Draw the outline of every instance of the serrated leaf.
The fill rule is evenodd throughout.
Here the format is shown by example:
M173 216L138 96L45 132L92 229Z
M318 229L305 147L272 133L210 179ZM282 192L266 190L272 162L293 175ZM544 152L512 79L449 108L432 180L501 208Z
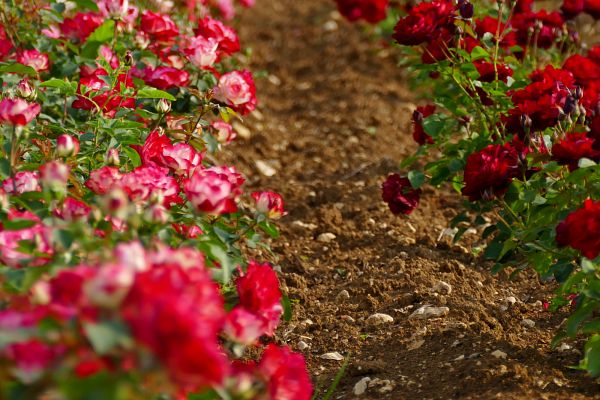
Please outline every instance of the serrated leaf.
M162 99L166 99L172 101L176 101L176 98L168 92L151 87L147 86L141 88L137 93L137 97L139 98Z
M128 158L131 162L133 167L136 168L140 166L142 164L140 156L138 152L134 149L128 146L123 146L122 149L127 155Z
M34 68L18 63L13 63L15 64L1 65L0 66L0 72L3 73L14 73L32 75L37 75L37 73Z
M424 183L426 178L422 171L414 170L408 173L408 178L413 188L416 189L420 188Z

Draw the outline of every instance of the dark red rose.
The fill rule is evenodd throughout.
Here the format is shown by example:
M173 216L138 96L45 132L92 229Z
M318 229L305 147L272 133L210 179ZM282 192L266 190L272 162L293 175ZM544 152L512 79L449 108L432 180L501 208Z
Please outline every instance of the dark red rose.
M593 148L595 140L587 136L587 133L570 133L559 142L554 144L552 148L552 159L563 165L568 165L570 171L578 169L578 163L581 158L587 158L596 161L600 161L600 151L596 150Z
M561 9L562 13L564 17L570 19L575 17L584 11L584 4L585 4L584 0L564 0Z
M433 138L426 133L425 132L422 125L423 119L431 115L435 112L435 105L418 106L413 113L412 122L413 120L413 138L417 143L421 145L428 144L433 144L434 142Z
M514 178L519 176L519 161L518 153L512 145L508 143L503 145L490 145L483 149L470 155L467 159L464 175L464 181L465 185L462 190L462 194L469 197L469 201L486 200L491 200L495 195L499 197L503 195Z
M600 1L598 0L584 0L584 11L590 15L595 19L600 19Z
M538 12L527 12L515 14L511 20L511 24L516 32L518 44L524 47L531 43L531 29L536 29L540 32L536 32L537 40L537 46L541 48L548 48L552 46L557 39L559 34L562 30L564 23L562 16L557 12L548 13L545 9Z
M364 20L374 24L383 20L386 18L386 12L389 0L336 0L339 12L350 21Z
M579 55L573 55L566 60L563 65L564 70L571 72L576 81L576 83L585 87L592 82L600 79L600 65L599 65L591 59L587 57Z
M388 205L394 215L402 214L409 215L418 205L420 199L421 189L414 189L407 177L401 177L397 174L390 174L382 185L382 198Z
M570 72L565 70L557 69L548 65L545 69L536 71L530 75L532 83L524 88L516 91L511 94L512 101L515 107L509 111L508 115L504 120L509 132L524 134L524 130L521 122L522 116L527 116L531 121L531 132L540 131L552 126L556 125L561 112L564 108L568 98L575 89L575 80Z
M450 56L449 49L455 47L456 40L455 35L448 31L447 29L443 28L437 38L431 40L427 45L421 57L422 64L433 64L448 59Z
M600 202L594 202L590 199L586 199L582 208L576 210L567 216L565 220L558 224L556 228L556 242L560 247L569 246L580 251L586 257L590 259L596 258L600 253Z
M439 0L435 0L431 2L423 2L411 8L408 15L400 19L394 29L395 32L393 37L399 44L406 45L418 45L433 40L440 36L442 27L451 30L456 9L454 5L451 1Z
M149 35L151 39L158 41L168 42L176 37L179 33L178 29L175 23L171 20L169 16L156 13L146 10L141 17L140 30Z
M495 69L493 63L481 60L478 60L473 63L481 77L477 79L482 82L494 82L496 79L496 70L498 75L498 80L505 82L507 82L507 78L513 75L513 70L509 67L503 64L497 64Z
M495 37L499 26L501 32L505 33L503 37L500 42L500 47L507 49L517 44L517 40L515 32L513 30L506 32L508 28L506 24L502 23L499 24L497 19L489 16L484 17L486 18L475 20L476 24L475 31L479 39L482 39L486 33L490 33Z

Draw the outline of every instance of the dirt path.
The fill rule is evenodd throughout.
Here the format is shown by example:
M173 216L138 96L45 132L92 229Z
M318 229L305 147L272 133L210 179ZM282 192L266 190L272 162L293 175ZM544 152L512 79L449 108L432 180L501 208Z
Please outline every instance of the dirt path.
M237 163L249 178L250 185L283 193L291 214L282 220L282 238L273 243L293 305L294 319L280 330L277 340L290 344L295 349L308 345L304 350L316 383L326 388L343 362L320 359L323 353L337 352L350 359L350 366L333 398L343 399L354 398L353 387L363 377L378 379L361 398L380 399L490 399L578 399L599 397L598 387L580 373L567 368L579 359L575 350L552 351L548 348L553 332L565 316L545 314L538 300L543 300L552 288L541 286L533 276L523 276L510 283L505 276L492 278L486 265L471 256L466 247L453 247L438 238L462 200L446 191L424 190L421 207L408 219L392 217L380 200L379 185L386 174L393 171L401 157L414 151L409 120L416 97L406 87L393 58L380 53L360 32L360 28L337 19L330 0L259 0L254 10L244 13L239 32L245 45L253 48L252 69L266 72L258 84L261 114L246 121L253 134L249 140L240 139L230 153L238 155ZM448 306L450 314L438 319L408 320L408 316L421 305ZM395 320L375 327L366 320L372 313L386 313ZM278 171L272 178L261 175L253 161L264 160ZM431 291L441 279L452 286L451 293ZM316 239L323 233L332 233L337 237L327 244ZM526 327L521 323L525 317L535 322L535 327ZM505 359L490 355L497 349L507 354Z

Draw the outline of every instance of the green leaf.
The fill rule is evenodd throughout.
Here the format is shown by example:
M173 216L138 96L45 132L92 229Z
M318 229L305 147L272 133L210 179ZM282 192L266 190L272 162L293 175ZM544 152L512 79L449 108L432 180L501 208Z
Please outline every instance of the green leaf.
M279 232L276 226L268 221L266 220L258 224L261 229L271 237L275 239L279 237Z
M0 68L0 72L3 73L14 73L32 75L37 75L37 73L34 68L18 63L14 63L14 64L5 65L1 65Z
M585 358L584 362L586 369L590 374L595 376L600 374L600 335L593 335L588 341L585 346Z
M75 94L76 87L77 86L73 87L72 83L61 79L52 78L40 84L41 87L50 87L59 89L61 93L71 94Z
M286 293L282 293L282 298L281 302L283 307L284 312L283 313L283 320L286 321L290 321L292 316L292 312L290 299L289 298Z
M86 323L83 327L87 337L96 352L102 355L107 353L118 346L122 346L126 347L130 346L131 342L126 326L122 324L114 322L102 322L100 323Z
M10 175L10 163L8 159L4 158L0 158L0 178L4 179Z
M425 176L422 171L414 170L408 173L408 178L413 188L416 189L420 188L424 183L425 181Z
M107 43L113 39L114 35L115 21L112 19L107 19L104 23L97 28L87 39L85 44L81 52L81 57L95 59L98 54L98 50L101 45Z
M122 146L123 153L124 151L131 162L133 167L136 168L140 166L142 164L140 156L138 152L134 149L128 146Z
M140 98L162 99L166 99L171 101L175 101L177 99L169 93L149 86L146 86L142 88L137 92L137 97Z
M13 231L20 230L32 227L32 226L36 225L37 222L29 219L15 219L8 221L3 221L3 230L9 231Z
M477 47L474 47L471 53L471 60L473 61L481 59L485 59L488 60L490 59L490 55L486 50L479 46L475 46Z

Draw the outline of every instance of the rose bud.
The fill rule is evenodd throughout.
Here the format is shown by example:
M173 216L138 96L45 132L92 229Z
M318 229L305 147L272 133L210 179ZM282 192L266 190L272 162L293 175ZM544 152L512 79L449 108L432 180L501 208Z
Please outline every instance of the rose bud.
M57 137L57 154L61 157L68 157L75 156L79 151L80 145L78 139L70 135L64 134Z
M474 12L474 8L473 4L466 0L461 0L463 1L459 1L459 11L462 18L467 19L471 19L473 16Z
M134 61L132 53L128 50L125 55L124 58L124 65L129 67L133 65Z
M531 118L527 115L526 114L522 114L520 117L520 121L521 125L525 131L529 131L531 129L532 123L532 122Z
M22 99L14 99L4 98L0 103L0 122L6 122L12 125L18 125L22 126L26 125L34 119L40 113L41 109L40 105L36 103L29 103Z
M257 211L267 216L272 219L278 219L287 214L284 209L284 205L283 198L278 193L270 192L253 192L251 195L256 202L256 207Z
M234 140L237 136L233 129L231 125L225 122L221 121L216 121L211 124L212 128L216 130L216 138L219 143L223 144L227 144Z
M70 167L60 161L51 161L45 164L40 167L40 180L43 188L55 192L65 192L70 172Z
M105 164L111 166L118 166L120 165L120 161L119 154L118 150L114 148L109 148L105 156Z
M33 86L29 83L27 79L22 79L19 83L16 89L16 92L17 96L22 98L25 100L30 101L34 101L37 97L37 93Z
M160 225L166 224L169 219L169 214L166 208L161 204L156 203L145 209L143 217L145 222L152 224L162 224Z
M583 97L583 90L581 86L577 86L575 89L573 96L575 99L576 100L581 100Z
M156 107L158 112L162 114L166 114L171 111L171 104L168 100L164 99L160 99Z

